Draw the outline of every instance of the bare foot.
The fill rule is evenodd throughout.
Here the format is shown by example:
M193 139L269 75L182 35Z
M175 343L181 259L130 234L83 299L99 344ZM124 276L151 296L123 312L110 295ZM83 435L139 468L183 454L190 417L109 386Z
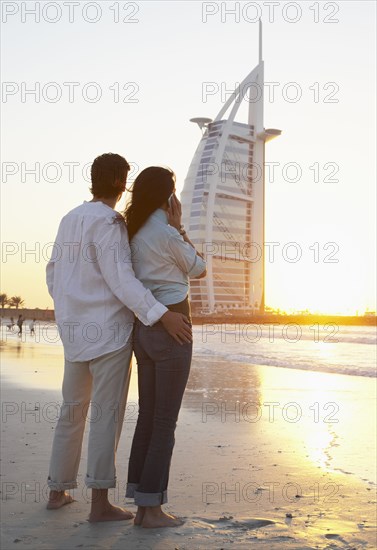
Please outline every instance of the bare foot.
M145 512L144 516L141 523L142 527L147 528L177 527L183 525L183 521L172 514L168 514L160 510L156 513L152 512L149 507Z
M91 512L89 516L88 521L92 523L96 522L115 521L119 521L132 519L134 516L131 512L119 507L112 505L108 503L106 507L101 511Z
M63 491L50 491L49 500L47 504L46 508L51 510L54 509L58 509L62 507L67 504L74 502L74 499L67 492Z
M139 506L134 520L134 525L136 526L140 526L144 517L145 511L145 507L143 507Z

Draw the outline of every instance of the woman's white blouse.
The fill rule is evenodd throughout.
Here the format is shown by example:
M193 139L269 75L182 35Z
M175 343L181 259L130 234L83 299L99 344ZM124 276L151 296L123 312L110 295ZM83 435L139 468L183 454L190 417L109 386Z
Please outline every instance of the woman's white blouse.
M131 243L133 268L136 276L158 301L165 305L179 303L187 296L189 288L189 278L194 278L202 274L206 268L206 262L198 255L193 247L184 240L177 230L168 224L167 213L161 209L157 209L133 238Z

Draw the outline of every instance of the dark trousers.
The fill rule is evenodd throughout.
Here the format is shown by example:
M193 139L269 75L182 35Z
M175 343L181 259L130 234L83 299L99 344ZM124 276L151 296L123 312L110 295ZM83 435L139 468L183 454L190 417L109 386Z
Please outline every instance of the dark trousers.
M160 321L150 328L136 320L134 334L134 350L138 366L139 413L130 456L126 497L135 497L135 503L140 506L156 506L167 502L167 490L171 458L175 441L174 434L181 404L189 374L192 355L192 343L180 345L169 335Z

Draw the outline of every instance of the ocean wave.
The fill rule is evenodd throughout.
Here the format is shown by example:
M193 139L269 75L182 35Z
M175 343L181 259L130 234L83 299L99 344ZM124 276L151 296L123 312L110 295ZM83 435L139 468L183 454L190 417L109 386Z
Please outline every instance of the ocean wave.
M251 354L229 353L229 352L203 348L195 349L194 355L195 359L211 357L220 359L225 361L241 363L260 366L271 366L283 368L322 372L368 377L373 378L377 377L377 371L375 367L370 367L358 365L321 363L312 360L290 356L289 359L280 359L277 357L269 357L257 354L249 355Z

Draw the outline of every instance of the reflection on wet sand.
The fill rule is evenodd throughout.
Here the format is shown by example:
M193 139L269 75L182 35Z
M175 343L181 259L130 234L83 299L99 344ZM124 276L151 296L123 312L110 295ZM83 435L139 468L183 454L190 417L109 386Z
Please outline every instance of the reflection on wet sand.
M375 412L374 387L369 378L319 373L218 360L196 355L193 361L190 377L178 423L172 467L170 496L173 512L187 519L180 531L161 534L159 548L180 547L184 536L189 548L263 548L275 550L288 546L297 549L330 548L368 548L367 544L372 541L375 504L373 493L375 442L373 437ZM62 346L13 341L2 346L2 378L3 406L5 401L3 479L7 484L20 480L33 491L44 486L54 427L59 411L63 370ZM51 518L44 513L44 506L31 495L26 502L20 500L21 490L13 497L2 501L8 532L6 543L34 536L35 546L50 548L51 537L55 536L59 549L80 546L92 536L91 542L99 548L149 546L150 536L125 525L116 533L113 526L92 535L86 528L87 502L80 492L73 508ZM123 432L118 453L118 502L122 506L130 446L137 416L137 369L134 365ZM71 519L63 513L74 514L77 527L72 537L80 533L83 538L64 542ZM79 484L83 482L87 448L84 444ZM91 416L88 412L88 429Z
M235 363L196 357L193 362L189 380L183 403L184 408L201 416L201 421L209 425L213 422L230 424L243 434L245 441L252 441L264 431L275 444L274 448L295 448L295 460L305 464L315 465L325 471L351 473L367 481L376 483L375 461L376 451L376 432L374 387L365 378L306 371ZM355 393L365 396L362 400L355 398Z
M260 389L261 383L260 378L260 374L257 368L249 368L249 366L244 364L230 364L226 361L212 360L198 358L194 358L192 364L190 375L185 394L183 406L195 410L201 410L205 408L205 404L216 403L219 407L218 415L221 414L221 405L229 404L229 414L232 409L237 410L236 404L255 403L259 403L261 394Z
M294 460L301 462L302 466L315 465L324 471L354 474L364 480L376 482L374 459L376 452L376 433L374 385L367 378L255 365L196 356L193 360L189 379L182 406L181 416L186 412L194 415L196 420L212 429L214 424L230 426L244 443L253 442L263 434L274 451L280 448L287 459L284 449L294 449ZM60 390L63 374L64 360L62 347L58 345L42 345L31 341L21 342L16 340L2 344L2 376L14 384L29 388ZM128 400L127 420L137 421L137 369L135 359ZM364 399L358 399L356 395L362 395Z

